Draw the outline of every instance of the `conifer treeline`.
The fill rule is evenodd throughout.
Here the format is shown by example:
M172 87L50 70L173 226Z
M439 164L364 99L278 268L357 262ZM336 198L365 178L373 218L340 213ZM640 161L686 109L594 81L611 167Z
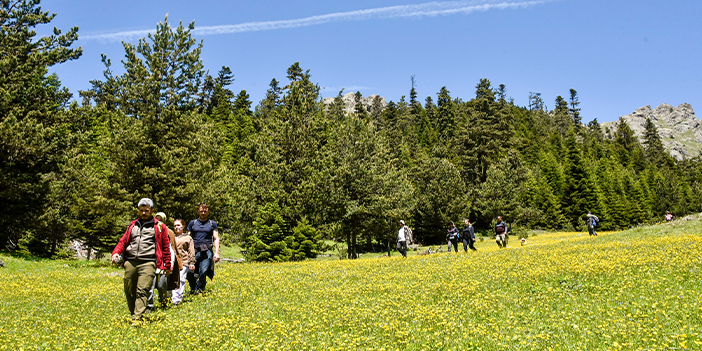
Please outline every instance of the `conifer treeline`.
M29 16L38 6L38 1L19 1L14 11L3 11L29 29L22 32L3 18L2 56L0 64L7 73L0 81L2 120L2 172L0 192L5 209L0 215L2 245L11 249L25 249L44 256L57 256L68 239L79 239L98 251L110 249L135 213L134 204L142 197L154 198L157 209L172 218L194 219L197 203L208 202L228 241L245 245L249 260L299 260L315 256L329 239L346 244L349 259L366 250L385 251L394 241L397 220L405 219L423 244L442 243L448 222L470 218L480 230L489 228L498 214L512 224L516 232L529 228L583 230L586 211L598 213L602 230L622 228L660 218L667 209L678 215L702 210L702 163L699 158L677 162L665 151L653 123L648 124L644 140L638 140L624 122L615 130L603 130L596 120L582 125L577 92L571 88L568 100L557 96L554 110L547 110L540 94L532 93L528 107L517 106L508 98L504 84L494 88L489 80L481 78L470 101L453 97L445 87L421 104L412 85L408 101L390 102L383 110L377 100L369 110L359 104L354 114L345 114L341 91L329 107L321 103L320 88L297 62L287 69L285 84L273 78L265 98L254 107L246 91L233 92L234 74L225 66L215 75L207 74L199 54L203 44L192 37L193 24L173 28L166 19L153 34L135 44L126 43L121 75L113 72L110 59L104 56L105 76L92 82L92 89L80 92L82 103L72 102L55 75L46 75L47 67L80 56L80 50L68 49L77 35L77 28L28 55L34 34L28 30L52 18ZM43 51L46 61L35 59Z

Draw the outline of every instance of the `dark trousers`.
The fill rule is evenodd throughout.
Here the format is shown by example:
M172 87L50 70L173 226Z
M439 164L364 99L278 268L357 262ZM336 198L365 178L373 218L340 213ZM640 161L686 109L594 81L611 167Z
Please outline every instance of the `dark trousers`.
M474 240L468 239L469 238L464 238L463 241L464 251L467 252L467 248L470 247L471 250L476 251L477 251L475 247L474 246Z
M407 242L405 241L399 241L397 247L398 247L398 251L405 257L407 256Z
M448 242L448 252L451 252L451 246L453 245L455 252L458 252L458 239L449 239Z
M207 278L210 267L213 262L213 253L210 249L206 251L199 251L196 253L195 272L189 273L187 279L191 289L191 293L198 293L204 291L207 283Z
M595 230L595 227L591 226L588 226L589 235L593 236L591 235L597 236L597 234Z

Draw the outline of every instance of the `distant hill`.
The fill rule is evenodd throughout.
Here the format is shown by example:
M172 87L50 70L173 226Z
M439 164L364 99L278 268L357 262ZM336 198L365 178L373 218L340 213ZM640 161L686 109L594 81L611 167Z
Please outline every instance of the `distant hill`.
M653 109L648 105L637 109L632 113L621 117L630 127L634 132L637 137L641 140L645 130L646 119L649 118L656 126L663 143L666 148L672 156L679 160L695 157L702 153L702 121L696 117L693 109L691 105L687 103L683 103L676 107L664 103ZM618 121L605 123L603 125L605 131L609 130L612 136L619 120Z

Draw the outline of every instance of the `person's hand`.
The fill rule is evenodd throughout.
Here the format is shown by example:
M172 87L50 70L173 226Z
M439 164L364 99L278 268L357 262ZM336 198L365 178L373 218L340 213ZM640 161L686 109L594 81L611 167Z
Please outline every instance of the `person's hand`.
M214 256L214 260L216 263L220 261L220 257L219 253L215 253Z
M118 257L119 259L119 254L113 254L112 257L112 262L116 264Z
M169 269L165 271L165 274L166 276L171 274L172 270L170 269Z
M195 266L193 265L189 265L189 267L190 271L194 272L195 270Z

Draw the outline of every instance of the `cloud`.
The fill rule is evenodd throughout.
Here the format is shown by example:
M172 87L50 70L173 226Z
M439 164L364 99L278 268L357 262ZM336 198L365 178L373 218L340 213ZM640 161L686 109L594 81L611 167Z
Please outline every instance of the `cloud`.
M443 15L468 14L479 11L486 11L494 9L506 9L525 8L554 1L554 0L478 0L474 1L450 1L440 2L436 1L418 4L401 5L327 14L288 20L249 22L240 24L196 27L192 32L195 36L230 34L296 28L337 22L356 21L375 19L407 18L412 17L416 18ZM144 37L155 30L136 30L102 34L86 35L80 37L81 40L89 40L112 41L129 40Z

